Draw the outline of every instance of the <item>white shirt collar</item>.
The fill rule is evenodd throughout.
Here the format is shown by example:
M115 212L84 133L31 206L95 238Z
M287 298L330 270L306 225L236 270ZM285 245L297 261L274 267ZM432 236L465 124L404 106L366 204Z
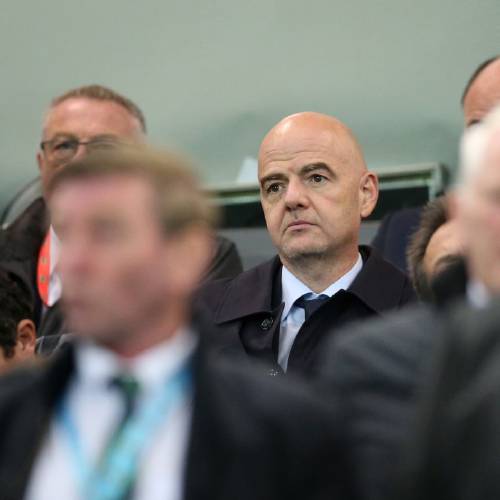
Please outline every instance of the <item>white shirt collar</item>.
M174 333L173 337L131 359L125 360L107 349L89 341L83 341L78 344L76 350L76 363L79 383L102 387L108 384L112 377L124 372L129 373L137 379L143 389L147 390L154 387L165 380L176 371L194 350L197 343L196 335L186 327Z
M476 280L472 280L467 283L466 292L467 300L472 307L479 309L485 308L489 303L491 299L491 295L484 284Z
M52 224L49 229L50 239L50 263L49 286L49 294L48 298L49 306L52 306L61 298L62 286L59 274L56 267L59 259L60 242L54 230Z
M363 261L361 256L358 252L358 259L352 268L346 273L322 292L318 294L314 292L294 275L283 265L281 278L282 282L282 299L284 303L284 308L281 320L285 320L296 300L306 294L310 294L312 299L324 294L331 297L342 289L347 290L363 267Z

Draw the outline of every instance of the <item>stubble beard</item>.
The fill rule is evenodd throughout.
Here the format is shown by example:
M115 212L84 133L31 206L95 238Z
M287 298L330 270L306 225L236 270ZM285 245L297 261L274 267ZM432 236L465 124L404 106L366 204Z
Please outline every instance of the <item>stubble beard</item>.
M331 249L326 243L322 244L310 244L301 248L287 243L281 247L279 253L282 259L295 267L297 266L304 267L308 267L313 263L315 264L324 260L330 259Z

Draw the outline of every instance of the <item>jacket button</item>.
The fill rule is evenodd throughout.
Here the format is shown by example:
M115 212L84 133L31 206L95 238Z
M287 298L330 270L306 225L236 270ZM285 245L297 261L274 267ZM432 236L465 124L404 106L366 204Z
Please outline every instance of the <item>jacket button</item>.
M268 373L269 376L275 377L281 375L282 372L275 368L271 368Z
M269 330L272 326L274 321L273 318L266 318L261 322L260 326L262 330Z

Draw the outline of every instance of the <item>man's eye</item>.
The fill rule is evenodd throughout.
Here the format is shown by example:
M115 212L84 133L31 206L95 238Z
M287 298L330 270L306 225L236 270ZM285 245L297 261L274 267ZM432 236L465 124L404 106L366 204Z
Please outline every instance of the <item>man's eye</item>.
M266 188L266 192L270 194L278 193L281 189L281 185L277 183L273 183Z
M319 174L314 174L309 178L311 179L313 183L321 183L325 181L326 179L325 177Z
M54 146L54 150L61 151L70 150L74 148L74 141L60 141L62 142L55 143Z
M118 140L117 140L113 138L101 138L99 139L95 139L89 142L88 143L88 147L90 147L94 149L105 150L116 148L119 144Z

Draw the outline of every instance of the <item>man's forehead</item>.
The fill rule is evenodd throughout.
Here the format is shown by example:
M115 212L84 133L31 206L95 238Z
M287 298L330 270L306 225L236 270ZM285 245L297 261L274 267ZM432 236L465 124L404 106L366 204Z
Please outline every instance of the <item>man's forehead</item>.
M82 132L88 135L109 134L131 138L135 135L140 134L140 125L137 119L132 115L121 105L112 101L94 99L83 97L71 97L49 108L45 116L43 127L46 133L73 133L77 134Z
M154 189L150 182L138 176L113 174L109 175L85 178L69 179L57 187L50 197L48 205L58 208L68 208L77 213L81 210L82 214L86 208L119 206L124 210L142 203L153 195Z
M325 132L319 132L318 134L304 133L303 135L293 134L288 136L282 135L264 145L261 149L259 157L259 173L270 168L281 168L294 167L299 168L308 164L322 162L329 164L332 163L348 163L352 161L352 156L351 151L342 140L335 140L331 133Z

